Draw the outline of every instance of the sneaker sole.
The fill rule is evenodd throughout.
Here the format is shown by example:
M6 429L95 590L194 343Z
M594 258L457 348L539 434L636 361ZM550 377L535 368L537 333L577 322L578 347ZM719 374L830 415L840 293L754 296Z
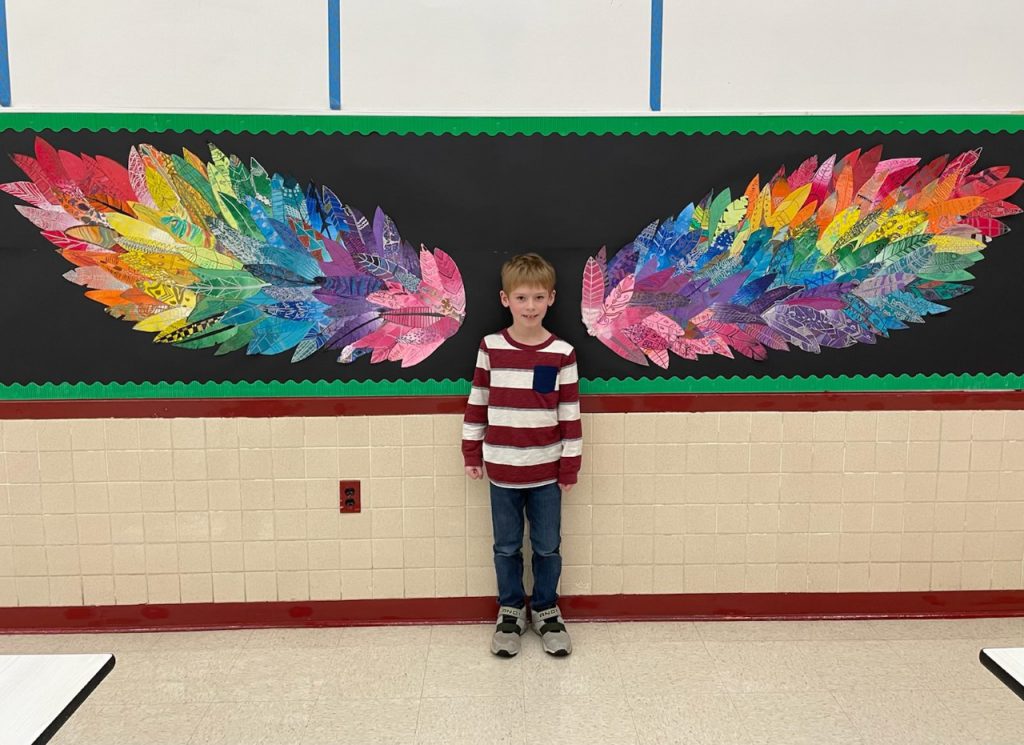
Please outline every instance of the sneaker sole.
M502 650L496 651L492 650L492 654L499 657L504 658L511 658L515 657L518 653L511 653L506 650Z
M571 647L569 649L549 650L546 647L544 650L548 655L558 657L564 657L569 656L572 650L571 651ZM543 640L543 636L540 631L536 628L532 626L532 630Z

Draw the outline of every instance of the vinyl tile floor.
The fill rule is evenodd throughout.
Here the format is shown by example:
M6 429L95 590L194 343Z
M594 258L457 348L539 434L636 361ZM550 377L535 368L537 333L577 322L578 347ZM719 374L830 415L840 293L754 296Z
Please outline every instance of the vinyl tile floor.
M575 649L570 658L548 658L535 635L524 636L522 653L515 659L494 658L489 652L490 626L483 625L0 636L0 654L113 652L117 666L51 740L52 745L257 745L493 744L738 745L1013 744L1024 743L1024 703L978 662L981 647L1024 646L1024 618L959 620L760 621L570 623Z

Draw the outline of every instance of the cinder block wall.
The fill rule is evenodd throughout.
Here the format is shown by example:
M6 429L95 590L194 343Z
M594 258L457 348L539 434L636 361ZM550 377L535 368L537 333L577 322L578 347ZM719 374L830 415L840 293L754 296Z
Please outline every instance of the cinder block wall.
M434 416L249 419L132 419L2 422L0 465L0 607L28 606L374 598L486 596L495 592L486 486L465 480L459 448L460 416ZM896 412L585 414L585 456L580 485L565 498L562 594L1021 589L1024 560L1024 412L1015 411ZM363 481L363 513L343 516L338 510L338 479L355 477Z

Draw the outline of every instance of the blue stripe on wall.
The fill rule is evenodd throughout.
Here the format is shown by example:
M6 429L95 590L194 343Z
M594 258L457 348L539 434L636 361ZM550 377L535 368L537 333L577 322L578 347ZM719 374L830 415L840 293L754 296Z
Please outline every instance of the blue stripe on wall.
M7 39L6 5L5 0L0 0L0 106L9 107L11 104L11 91L9 61L9 53Z
M340 0L327 0L328 6L328 41L329 87L330 109L335 110L341 110L341 92L340 13Z
M652 0L651 16L650 67L650 88L649 103L651 111L661 111L662 40L663 18L663 0Z

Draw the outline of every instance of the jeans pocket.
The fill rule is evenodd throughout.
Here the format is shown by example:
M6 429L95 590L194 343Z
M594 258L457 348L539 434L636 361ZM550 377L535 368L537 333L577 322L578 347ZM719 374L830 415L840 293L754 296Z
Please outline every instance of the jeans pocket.
M557 367L546 365L539 365L534 367L533 384L533 390L541 394L551 393L554 389L558 371Z

